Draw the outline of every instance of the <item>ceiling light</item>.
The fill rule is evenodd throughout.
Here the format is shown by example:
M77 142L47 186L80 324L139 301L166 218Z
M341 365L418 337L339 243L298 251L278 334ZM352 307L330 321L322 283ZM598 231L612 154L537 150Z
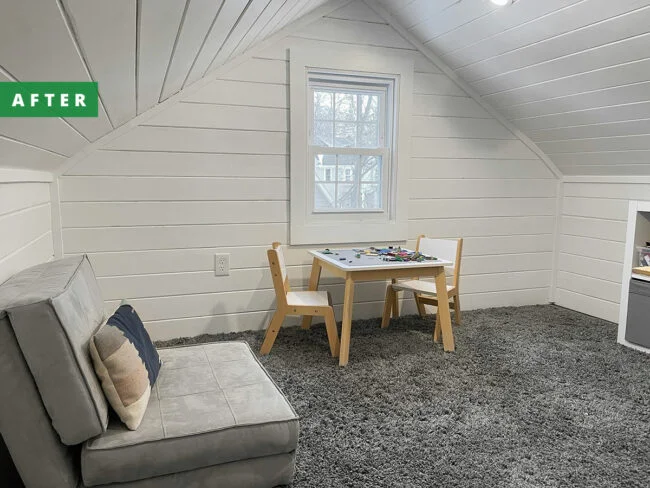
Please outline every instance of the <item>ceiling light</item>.
M512 0L490 0L492 3L498 6L504 6L509 4L512 3Z

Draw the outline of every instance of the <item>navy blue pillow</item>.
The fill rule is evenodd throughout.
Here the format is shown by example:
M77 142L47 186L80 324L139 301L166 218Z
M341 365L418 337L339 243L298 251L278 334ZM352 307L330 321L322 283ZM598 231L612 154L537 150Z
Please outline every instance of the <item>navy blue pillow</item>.
M131 305L123 304L116 311L107 321L107 325L117 327L124 335L135 347L147 370L150 386L153 386L159 374L161 363L158 353L149 336L140 318Z

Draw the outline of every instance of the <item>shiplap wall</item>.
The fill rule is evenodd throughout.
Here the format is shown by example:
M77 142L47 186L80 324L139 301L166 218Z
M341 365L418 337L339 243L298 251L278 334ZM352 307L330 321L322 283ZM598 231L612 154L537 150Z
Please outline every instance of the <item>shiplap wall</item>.
M53 253L52 224L49 183L41 182L0 182L0 227L2 234L0 241L0 284L19 271L26 268L52 259Z
M622 182L614 178L608 182L605 178L589 182L587 177L567 178L563 185L563 200L560 233L556 298L556 304L618 323L619 306L629 200L650 200L650 185L643 183Z
M414 114L410 168L409 245L420 232L439 237L465 237L462 289L464 308L543 303L548 299L552 261L556 179L535 155L439 71L362 2L355 2L281 41L89 155L60 178L64 254L89 253L109 309L125 297L135 304L155 339L209 332L265 328L275 303L265 251L272 241L288 241L288 47L316 45L334 50L343 44L415 57ZM361 283L355 288L355 318L380 315L385 283ZM288 249L289 272L294 288L305 285L311 262L304 249ZM215 252L231 253L230 277L214 277ZM322 282L333 294L339 320L343 291L341 282L323 277Z

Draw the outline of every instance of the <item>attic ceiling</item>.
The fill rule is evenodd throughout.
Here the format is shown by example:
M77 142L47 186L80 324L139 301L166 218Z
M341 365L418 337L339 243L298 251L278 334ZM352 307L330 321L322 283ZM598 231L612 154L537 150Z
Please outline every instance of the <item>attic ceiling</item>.
M369 4L382 5L398 23L432 51L494 107L538 145L565 174L650 175L650 0L518 0L506 7L497 7L488 0L365 0ZM99 81L101 115L96 119L0 119L0 166L53 171L84 147L162 101L244 51L323 4L326 0L23 0L3 3L0 9L0 81L22 80Z
M382 4L400 24L437 55L488 102L537 144L565 174L598 174L621 175L650 174L650 0L516 0L509 6L499 8L488 0L381 0Z
M0 166L52 171L84 147L201 78L206 74L326 2L322 0L21 0L2 3L0 7L0 81L98 81L100 104L99 118L51 119L0 119Z

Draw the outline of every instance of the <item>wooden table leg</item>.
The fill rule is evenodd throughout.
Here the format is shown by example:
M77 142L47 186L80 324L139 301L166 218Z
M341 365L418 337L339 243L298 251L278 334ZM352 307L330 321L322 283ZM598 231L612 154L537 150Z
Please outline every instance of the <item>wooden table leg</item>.
M354 280L348 275L345 282L345 288L343 310L342 326L339 359L339 365L343 366L347 365L349 357L349 352L351 331L352 311L354 292Z
M435 274L436 292L438 305L437 308L437 313L440 317L440 326L442 334L443 347L445 351L455 351L455 346L453 332L451 322L449 302L447 291L446 275L443 267L438 267Z
M393 295L393 304L392 308L393 312L392 317L394 318L398 318L399 316L399 305L398 292L394 290ZM398 280L396 279L391 279L391 284L396 284Z
M316 258L314 258L312 263L311 276L310 274L309 286L308 290L312 291L316 291L318 288L321 272L321 266L319 260ZM312 316L303 316L302 325L302 329L309 329L311 325L312 321Z

